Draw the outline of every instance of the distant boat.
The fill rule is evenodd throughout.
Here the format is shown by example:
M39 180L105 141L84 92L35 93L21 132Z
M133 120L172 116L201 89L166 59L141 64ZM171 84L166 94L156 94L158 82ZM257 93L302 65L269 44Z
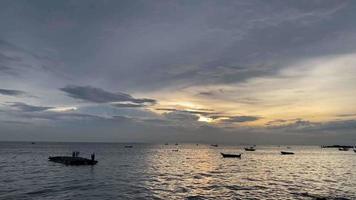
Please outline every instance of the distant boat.
M126 145L125 148L133 148L133 146L131 145Z
M347 147L341 147L337 149L340 151L349 151L349 148Z
M168 145L168 143L165 143L165 145Z
M243 148L246 150L244 151L255 151L256 149L252 146L250 147Z
M175 143L175 145L178 145L178 143Z
M211 144L212 147L218 147L218 144Z
M35 142L31 142L31 144L37 144Z
M176 152L180 151L178 149L173 149L172 151Z
M224 157L222 158L241 158L241 154L231 154L222 153L220 154Z
M293 155L295 153L293 152L281 151L281 154L284 155Z

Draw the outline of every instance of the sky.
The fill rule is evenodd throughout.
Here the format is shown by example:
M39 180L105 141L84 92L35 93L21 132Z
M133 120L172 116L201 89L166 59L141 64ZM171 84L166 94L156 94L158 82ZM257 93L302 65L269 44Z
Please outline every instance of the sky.
M253 0L237 1L184 0L180 1L152 0L101 0L71 0L53 1L41 0L25 1L1 0L0 5L0 141L58 141L103 142L186 142L246 144L356 144L356 19L356 2L342 0L304 1L280 0L257 1Z

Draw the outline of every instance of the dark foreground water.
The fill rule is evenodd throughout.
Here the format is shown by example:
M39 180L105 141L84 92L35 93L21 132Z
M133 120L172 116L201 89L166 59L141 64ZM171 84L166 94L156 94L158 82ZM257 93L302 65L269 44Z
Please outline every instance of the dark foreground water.
M315 199L319 198L334 199L356 199L356 155L353 151L343 152L333 149L323 149L319 147L301 146L293 146L290 150L294 151L296 155L284 156L280 155L280 150L286 150L286 147L268 146L257 146L257 152L244 152L241 146L221 146L217 148L206 145L160 145L134 144L132 149L124 148L125 144L73 143L0 143L0 199L56 199L60 200L71 199ZM94 150L99 163L95 166L67 166L47 161L48 155L70 155L73 150L81 151L81 156L88 157ZM220 156L220 152L240 152L244 153L241 159L224 159ZM178 152L172 151L179 148Z

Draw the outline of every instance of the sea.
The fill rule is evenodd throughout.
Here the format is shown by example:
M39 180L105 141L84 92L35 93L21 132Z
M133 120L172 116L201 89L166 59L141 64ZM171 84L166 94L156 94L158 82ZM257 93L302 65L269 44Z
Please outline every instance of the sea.
M256 146L256 151L252 152L244 151L243 146L235 145L221 145L214 147L207 144L143 144L103 143L76 143L16 142L0 142L0 199L9 200L37 200L46 199L50 200L133 199L254 199L258 200L269 199L356 199L356 154L352 151L338 151L338 149L323 149L318 146L266 146ZM80 156L89 158L91 153L95 152L95 159L99 161L96 166L68 166L58 163L49 162L47 157L62 155L70 156L73 151L80 151ZM221 153L242 153L241 159L235 158L222 158ZM280 151L293 151L295 155L281 155ZM133 148L124 148L131 144Z

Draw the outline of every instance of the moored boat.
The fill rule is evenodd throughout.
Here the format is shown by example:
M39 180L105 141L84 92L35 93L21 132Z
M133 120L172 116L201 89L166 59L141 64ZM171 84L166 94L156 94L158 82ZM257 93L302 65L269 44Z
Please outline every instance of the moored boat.
M281 154L284 155L293 155L295 153L293 152L281 151Z
M222 158L241 158L241 154L231 154L222 153L220 154L224 157Z
M255 151L256 149L252 146L250 147L243 148L246 150L244 151Z
M218 147L218 144L211 144L212 147Z
M347 147L341 147L337 150L342 151L349 151L349 148Z

